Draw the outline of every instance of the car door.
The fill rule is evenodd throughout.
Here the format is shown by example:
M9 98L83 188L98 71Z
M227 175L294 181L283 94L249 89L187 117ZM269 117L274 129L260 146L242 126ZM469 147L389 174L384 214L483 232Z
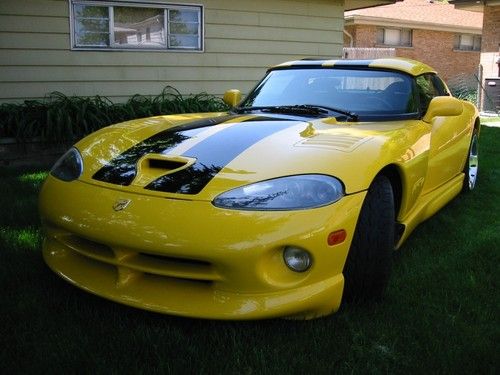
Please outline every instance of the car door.
M439 116L432 119L429 124L430 128L430 146L428 158L428 167L422 193L425 194L444 184L460 173L463 167L463 157L462 159L464 141L468 131L468 126L467 121L463 121L461 116ZM438 77L434 74L425 74L416 78L417 89L419 95L420 109L422 116L426 112L430 102L435 96L448 96L450 95L446 87Z

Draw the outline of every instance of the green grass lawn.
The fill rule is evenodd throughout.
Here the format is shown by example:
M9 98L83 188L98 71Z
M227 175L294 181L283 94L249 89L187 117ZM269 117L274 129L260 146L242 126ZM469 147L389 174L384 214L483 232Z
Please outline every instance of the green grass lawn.
M482 124L494 122L500 122L500 117L498 116L496 116L491 117L481 117L481 122Z
M483 127L481 131L480 176L476 191L458 197L432 218L420 226L396 255L392 280L383 301L370 305L346 305L335 315L312 321L273 320L244 322L226 322L186 319L137 310L90 295L64 282L44 265L41 254L41 237L37 212L37 193L47 170L0 168L0 367L0 374L82 373L87 374L130 373L273 374L281 373L372 374L400 373L435 374L495 374L500 372L500 294L498 285L500 242L499 200L500 166L500 129Z

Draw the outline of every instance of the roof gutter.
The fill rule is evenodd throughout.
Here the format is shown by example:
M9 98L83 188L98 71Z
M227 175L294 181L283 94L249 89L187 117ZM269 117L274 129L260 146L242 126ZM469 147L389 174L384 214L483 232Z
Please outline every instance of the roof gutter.
M384 27L407 28L420 29L438 31L443 31L461 33L467 33L480 35L482 32L482 27L470 27L458 25L443 24L406 20L376 17L361 15L349 15L345 17L345 25L370 25Z
M349 42L349 47L352 48L353 46L353 37L344 27L343 32L347 37L348 37L350 41Z
M345 0L344 3L344 10L346 11L350 11L375 7L379 6L388 5L395 4L393 3L404 1L402 0Z

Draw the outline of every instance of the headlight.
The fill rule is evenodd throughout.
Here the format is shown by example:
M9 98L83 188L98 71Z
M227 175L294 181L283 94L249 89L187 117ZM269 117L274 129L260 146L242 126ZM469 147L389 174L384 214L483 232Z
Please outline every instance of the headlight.
M78 150L74 147L69 150L56 162L52 168L50 173L55 177L64 181L72 181L78 179L81 174L83 170L83 163L82 158Z
M323 175L312 175L302 175L283 177L264 181L237 188L221 194L214 199L213 203L216 207L233 209L248 210L294 210L312 208L328 205L338 200L344 195L342 183L337 179L331 176Z

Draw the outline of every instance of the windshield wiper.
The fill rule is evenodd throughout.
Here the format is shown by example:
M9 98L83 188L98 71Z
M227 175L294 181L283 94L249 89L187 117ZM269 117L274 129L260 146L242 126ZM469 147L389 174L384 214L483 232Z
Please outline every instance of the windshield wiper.
M236 113L241 114L246 112L257 111L267 110L268 109L275 108L278 106L253 106L249 107L235 107L231 110L234 111Z
M307 104L303 105L294 105L272 106L236 107L235 110L238 113L242 113L255 110L258 111L273 113L290 114L294 114L314 116L327 115L331 113L331 112L335 112L346 116L353 121L357 121L358 117L357 114L350 112L346 110L326 106L318 105Z
M352 120L353 121L357 121L358 119L358 115L354 112L349 111L344 109L326 106L320 105L305 104L307 105L303 105L303 107L313 108L320 109L324 111L328 111L331 112L331 111L339 113L346 116L347 118Z

